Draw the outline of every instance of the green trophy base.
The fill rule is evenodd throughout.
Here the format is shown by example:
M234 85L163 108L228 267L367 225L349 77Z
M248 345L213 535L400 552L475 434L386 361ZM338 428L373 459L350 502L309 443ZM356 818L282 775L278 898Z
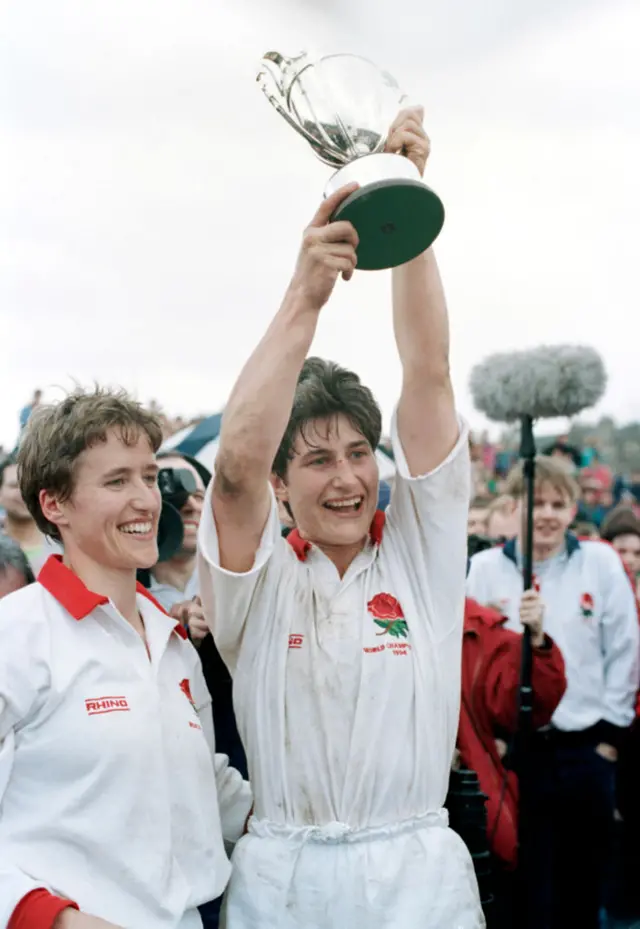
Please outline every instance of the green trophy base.
M332 221L348 221L355 227L359 238L357 270L375 270L393 268L409 261L426 250L436 239L444 224L444 207L439 197L421 181L404 178L395 178L371 182L361 187L342 202L332 217Z

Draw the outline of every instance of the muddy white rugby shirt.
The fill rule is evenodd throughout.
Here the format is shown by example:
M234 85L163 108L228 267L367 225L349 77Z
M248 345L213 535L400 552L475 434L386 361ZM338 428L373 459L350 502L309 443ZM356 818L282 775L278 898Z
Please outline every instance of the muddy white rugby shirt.
M138 587L138 605L144 620L149 648L110 601L90 591L55 555L44 567L38 582L0 601L0 928L5 929L20 902L39 887L74 902L81 910L129 929L189 929L202 926L197 906L222 894L230 872L221 834L233 841L240 836L251 803L248 786L214 749L210 700L195 650L178 624L167 616L143 588ZM54 911L41 901L34 903L32 929L47 929L41 913ZM28 903L23 903L23 918L29 920Z
M394 423L391 430L397 470L390 507L373 521L370 540L341 579L328 557L294 533L282 539L275 499L252 570L238 575L221 568L209 489L199 531L201 597L219 650L234 675L234 704L252 775L256 806L248 833L237 846L227 899L229 929L298 929L336 926L352 929L477 929L484 926L470 854L458 836L446 827L445 798L458 725L467 528L470 482L468 437L464 428L453 452L427 476L411 477Z

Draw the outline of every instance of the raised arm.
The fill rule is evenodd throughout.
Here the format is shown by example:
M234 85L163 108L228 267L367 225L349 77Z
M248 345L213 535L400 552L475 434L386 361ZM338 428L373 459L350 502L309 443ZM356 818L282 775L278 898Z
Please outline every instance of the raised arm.
M338 191L322 203L304 236L295 271L282 305L261 341L245 365L232 392L224 413L211 500L219 539L221 567L237 574L251 569L269 511L268 483L276 453L285 431L291 411L296 384L316 330L319 312L327 301L340 274L347 280L351 278L356 262L357 235L349 222L330 223L330 218L339 204L358 187L353 183Z
M395 336L403 372L402 390L398 411L398 432L412 477L428 473L443 461L456 444L459 432L449 371L449 332L447 306L433 249L428 249L424 254L393 270L393 315ZM405 153L423 173L429 152L429 141L422 126L423 112L421 107L401 112L391 128L387 145L388 151Z

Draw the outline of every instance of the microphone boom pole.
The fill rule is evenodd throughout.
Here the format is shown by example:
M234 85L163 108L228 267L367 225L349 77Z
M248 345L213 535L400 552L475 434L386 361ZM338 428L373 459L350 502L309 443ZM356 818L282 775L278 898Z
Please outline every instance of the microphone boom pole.
M525 518L524 544L522 553L523 575L523 585L525 592L533 587L533 515L535 491L535 462L536 450L533 432L533 420L530 415L522 416L520 456L523 462L523 474L526 505ZM520 685L519 728L520 735L528 743L532 728L532 650L530 629L526 626L522 638L522 655ZM521 745L521 749L529 747Z
M603 361L595 350L586 346L559 345L492 355L473 369L469 380L475 407L494 422L521 423L520 455L523 467L525 507L524 526L521 534L523 587L525 591L533 587L533 519L535 488L536 452L532 423L541 418L572 417L584 409L594 406L604 394L607 378ZM518 724L514 748L514 767L517 772L519 785L519 901L518 926L524 927L530 924L528 904L538 889L532 886L532 858L534 854L531 838L533 820L534 776L531 763L533 747L533 697L532 680L533 658L530 630L525 628L522 639Z
M530 825L532 818L531 787L531 758L533 730L533 694L532 679L533 657L530 627L525 627L522 635L518 719L514 758L519 788L518 833L518 883L519 887L517 913L522 927L527 926L529 918L529 902L536 888L531 887L531 858ZM523 468L525 503L522 561L523 586L524 592L533 588L533 540L534 522L533 517L535 494L536 449L533 431L533 417L524 414L521 421L521 437L520 452Z

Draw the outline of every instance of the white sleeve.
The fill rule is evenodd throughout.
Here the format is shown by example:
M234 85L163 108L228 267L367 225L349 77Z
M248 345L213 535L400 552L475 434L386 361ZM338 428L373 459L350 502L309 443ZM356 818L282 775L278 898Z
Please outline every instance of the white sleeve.
M617 554L603 545L599 553L604 561L601 579L604 601L601 623L601 638L604 666L605 688L605 721L617 727L628 727L634 719L636 698L639 681L639 659L640 637L637 609L632 589L621 562Z
M431 605L430 613L438 627L438 635L447 635L462 625L467 561L467 531L471 484L471 470L467 426L461 419L459 437L454 448L444 461L427 475L411 477L397 429L397 420L394 412L391 430L396 472L382 545L383 549L387 539L402 552L403 561L411 566L417 583L421 586Z
M252 805L252 792L249 784L236 769L230 766L228 757L215 751L215 737L212 708L212 701L202 672L199 658L196 653L197 664L191 673L192 695L206 742L211 754L215 775L222 834L229 851L241 836Z
M228 757L223 754L215 754L214 761L218 800L222 832L226 845L234 845L243 834L244 828L252 807L253 799L250 785L235 768L230 766Z
M466 593L469 598L473 599L484 606L488 605L493 596L490 592L489 573L487 569L486 559L481 556L485 553L479 553L470 559L466 585Z
M48 658L48 634L44 622L40 622L25 607L13 605L22 599L18 593L2 598L0 605L0 806L10 780L15 752L15 735L25 723L32 719L44 705L50 685L50 674ZM53 893L45 882L16 868L0 847L0 929L6 929L17 904L30 892L43 887Z
M205 738L211 753L214 769L222 835L229 853L241 836L252 806L252 793L250 785L235 768L230 766L228 756L215 751L215 739L211 701L197 710Z
M251 609L253 596L260 581L264 581L267 574L276 573L282 560L276 554L281 554L284 543L281 534L276 497L270 485L271 499L271 509L252 568L246 573L234 573L220 567L218 536L211 502L212 482L206 494L198 535L198 572L201 598L206 619L214 637L218 649L231 673L235 671L239 650Z

